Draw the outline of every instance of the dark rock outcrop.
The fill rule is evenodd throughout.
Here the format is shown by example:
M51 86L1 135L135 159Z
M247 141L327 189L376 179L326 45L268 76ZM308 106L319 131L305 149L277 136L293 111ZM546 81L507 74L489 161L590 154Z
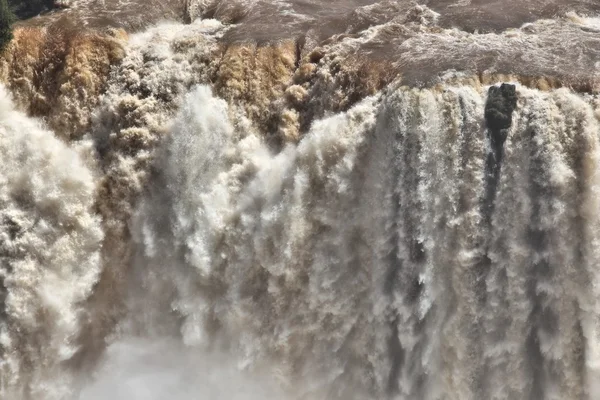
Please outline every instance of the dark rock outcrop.
M517 105L517 97L515 85L503 83L499 86L494 86L490 87L484 113L489 141L491 149L486 161L486 197L484 201L484 214L489 221L491 217L500 172L503 153L503 147L512 123L512 115Z

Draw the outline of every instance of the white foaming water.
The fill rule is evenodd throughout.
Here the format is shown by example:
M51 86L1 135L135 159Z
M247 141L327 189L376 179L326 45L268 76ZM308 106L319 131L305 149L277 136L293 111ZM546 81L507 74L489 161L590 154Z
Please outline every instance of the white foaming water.
M100 271L99 252L103 236L99 218L94 212L95 188L94 176L86 164L92 159L89 145L83 143L78 150L68 147L36 121L15 110L4 88L0 89L0 220L0 399L16 400L32 398L41 399L63 399L70 395L75 383L64 362L70 359L77 349L73 341L86 314L79 303L85 300L92 290Z

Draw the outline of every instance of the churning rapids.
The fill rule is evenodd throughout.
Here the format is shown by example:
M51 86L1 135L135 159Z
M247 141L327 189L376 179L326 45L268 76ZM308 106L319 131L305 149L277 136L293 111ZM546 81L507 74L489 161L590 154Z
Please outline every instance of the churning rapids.
M594 0L277 1L273 0L71 0L69 8L17 23L13 41L0 57L0 399L7 400L488 400L596 400L600 398L600 4Z

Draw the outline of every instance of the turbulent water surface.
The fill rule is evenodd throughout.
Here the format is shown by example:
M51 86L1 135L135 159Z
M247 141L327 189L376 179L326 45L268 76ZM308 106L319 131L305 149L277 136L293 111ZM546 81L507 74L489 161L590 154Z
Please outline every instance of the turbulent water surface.
M594 400L600 398L600 7L594 0L271 1L205 0L170 1L72 0L64 7L18 23L11 43L0 57L0 394L2 400L226 400L381 400Z

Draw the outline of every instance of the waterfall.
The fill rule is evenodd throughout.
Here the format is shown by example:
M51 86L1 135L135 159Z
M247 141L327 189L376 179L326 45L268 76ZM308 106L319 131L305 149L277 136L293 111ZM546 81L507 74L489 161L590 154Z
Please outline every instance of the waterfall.
M178 338L189 348L234 354L241 369L278 375L292 398L503 399L563 399L594 398L599 377L596 365L596 276L598 132L592 99L562 89L550 92L506 85L482 90L462 86L439 89L396 88L363 101L348 111L315 122L303 140L276 153L231 109L204 85L188 94L156 161L155 174L134 218L136 250L134 274L138 289L131 292L131 316L126 331ZM496 138L504 130L504 143Z
M544 7L508 0L509 16L494 2L334 0L330 2L203 0L156 2L71 0L70 8L20 22L11 43L0 56L0 399L13 400L596 400L600 395L600 127L598 6L584 2L544 0Z

